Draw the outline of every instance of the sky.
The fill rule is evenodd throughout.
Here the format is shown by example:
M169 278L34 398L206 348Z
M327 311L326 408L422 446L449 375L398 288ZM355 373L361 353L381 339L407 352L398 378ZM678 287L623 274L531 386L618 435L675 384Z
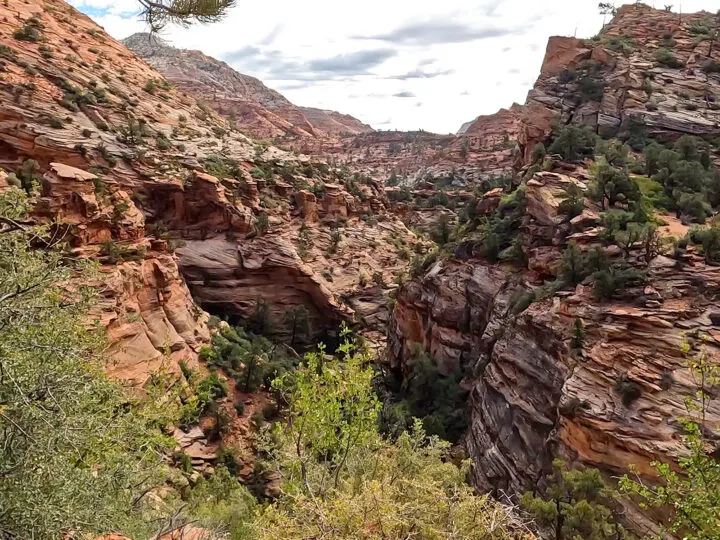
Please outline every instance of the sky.
M595 0L368 0L353 2L333 0L237 0L237 4L220 23L166 28L160 36L178 48L196 49L226 62L240 72L260 78L268 86L279 91L297 105L336 110L354 116L376 129L425 130L440 133L455 133L464 122L523 101L538 75L548 38L552 35L592 37L604 24ZM89 15L117 40L148 29L137 16L138 6L136 0L69 0L72 5ZM683 0L682 11L718 10L717 0ZM674 0L655 0L656 8Z

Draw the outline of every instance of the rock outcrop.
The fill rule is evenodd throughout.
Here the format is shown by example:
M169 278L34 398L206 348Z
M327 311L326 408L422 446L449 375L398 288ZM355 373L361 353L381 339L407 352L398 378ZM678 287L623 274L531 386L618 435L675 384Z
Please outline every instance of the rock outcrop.
M98 290L98 301L90 315L105 327L108 340L106 369L110 375L141 387L151 374L164 365L170 372L179 373L179 361L184 360L190 368L197 365L197 351L210 339L203 312L196 307L178 271L177 262L163 241L150 241L145 238L144 217L126 193L114 186L105 191L98 176L60 163L52 163L43 178L42 193L36 208L37 219L50 223L56 230L55 236L68 242L77 257L90 258L101 262L97 276L91 276L89 284Z
M19 173L25 163L29 180L46 178L36 214L69 227L68 239L79 255L107 262L108 303L116 304L104 314L112 339L123 343L112 349L116 373L137 380L156 367L168 345L174 360L187 353L191 363L206 331L195 315L201 312L193 303L177 266L185 273L202 305L222 316L245 317L261 295L280 303L275 310L280 325L284 309L307 305L318 332L354 317L353 298L362 294L361 309L371 322L388 318L383 287L371 296L357 282L361 268L368 282L375 271L389 284L410 266L407 259L399 259L400 243L421 244L401 222L389 216L384 193L371 179L359 186L344 178L344 172L304 156L252 141L204 104L206 96L195 98L168 74L167 78L103 32L94 22L60 0L33 1L8 7L12 16L0 20L3 78L0 82L0 166ZM178 66L177 76L207 86L227 81L226 95L270 109L295 107L256 80L236 73L227 66L194 52L178 51L158 42L159 51L153 58ZM310 116L333 132L369 131L366 126L354 126L351 118L334 113L311 111ZM377 255L366 256L338 250L344 237L357 234L370 252L370 241L378 243ZM22 25L29 25L41 35L37 42L12 37ZM209 65L203 78L181 70L196 61ZM299 226L304 222L313 245L299 245ZM378 234L372 221L380 221L393 235L392 241ZM332 277L339 261L348 268ZM331 227L339 228L336 241L330 239Z
M123 40L126 46L148 62L168 79L182 89L203 99L207 104L220 114L230 118L235 128L255 137L265 139L334 137L343 134L363 133L372 131L371 127L350 116L331 111L296 106L279 93L269 88L256 78L237 72L226 63L204 55L201 51L177 49L158 37L139 32Z
M697 391L697 381L686 363L690 356L704 354L720 362L720 337L712 317L720 308L720 274L691 251L676 261L659 254L647 266L638 258L635 263L646 268L648 284L629 287L610 302L598 302L589 286L579 285L573 290L564 290L525 308L529 291L542 294L538 275L557 276L559 266L536 258L560 261L563 247L556 235L559 227L571 238L567 225L554 218L558 182L580 181L557 173L542 173L527 184L527 220L523 230L535 249L529 252L528 270L520 271L516 267L490 265L486 261L449 259L436 263L423 278L409 283L399 291L388 336L390 365L399 370L408 370L416 343L430 352L444 373L462 370L471 389L468 407L470 428L466 438L467 450L474 461L473 478L479 489L512 493L534 488L556 456L601 469L609 477L624 473L633 464L644 477L653 480L652 461L668 461L683 455L682 426L676 419L688 415L684 402ZM588 247L600 244L591 232L596 223L588 209L588 217L572 225L588 235ZM647 525L645 515L629 507L628 520L639 529ZM720 405L715 402L708 409L706 419L710 426L720 423ZM584 330L583 342L578 348L573 329L579 323ZM628 383L638 392L631 399L622 392Z
M586 125L609 137L632 128L632 123L644 125L649 135L660 140L673 140L684 134L713 135L720 133L720 106L715 102L720 94L720 80L711 68L720 58L720 52L709 39L699 40L696 26L700 23L712 23L714 15L704 12L680 15L641 4L629 4L619 8L617 14L596 40L556 37L550 38L539 78L527 98L519 141L527 159L536 143L545 140L555 124L572 122Z
M720 51L710 48L710 41L697 38L697 24L715 18L706 12L680 16L641 5L623 6L597 40L551 37L539 79L518 114L517 138L525 167L524 216L520 230L526 264L497 264L471 257L443 259L398 292L388 337L390 365L401 372L410 369L416 344L431 352L443 373L460 370L467 375L462 385L469 387L467 449L474 461L473 480L479 489L514 494L539 487L555 456L597 468L611 481L633 465L649 483L656 479L652 461L674 462L686 452L680 418L689 414L684 403L697 391L697 381L688 367L688 359L703 354L720 363L720 335L715 324L720 306L720 273L691 247L671 253L669 249L646 260L638 245L626 251L602 241L600 209L586 199L584 212L570 220L558 210L570 184L586 189L589 179L588 165L563 163L549 156L539 173L526 172L534 144L546 141L557 123L585 124L604 137L641 135L670 142L685 134L713 136L720 134L720 109L715 102L720 93L720 81L709 65L720 60ZM643 273L646 281L629 286L601 302L587 282L557 290L552 281L560 276L563 252L571 240L582 250L600 249L609 260L622 261ZM626 521L638 531L651 530L656 517L627 503ZM488 191L477 203L477 215L487 215L496 210L501 192ZM662 215L661 235L683 237L687 230L673 216ZM708 426L720 426L720 406L714 401L706 412ZM677 63L657 51L669 48ZM584 329L579 344L576 329Z

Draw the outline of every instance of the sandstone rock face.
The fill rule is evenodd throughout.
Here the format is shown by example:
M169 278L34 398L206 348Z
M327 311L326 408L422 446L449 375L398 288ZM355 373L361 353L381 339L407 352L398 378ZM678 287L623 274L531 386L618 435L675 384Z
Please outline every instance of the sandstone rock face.
M199 96L218 113L233 118L235 127L255 137L269 139L292 137L333 137L338 135L369 132L373 129L350 116L331 111L295 106L282 95L266 86L258 79L237 72L225 63L205 55L199 51L176 49L156 36L140 33L122 40L125 45L153 66L168 79L189 93Z
M462 367L473 372L469 405L470 427L465 443L474 462L473 479L479 489L517 492L535 485L556 455L575 460L613 475L622 474L633 463L643 475L652 478L651 461L676 457L683 452L678 416L687 415L683 401L694 393L697 384L688 370L680 347L688 335L707 335L706 351L720 360L720 337L709 316L719 307L710 298L717 294L720 283L716 270L696 261L681 270L659 264L650 267L651 281L660 298L658 307L644 307L640 299L633 303L632 296L643 297L645 291L629 292L627 301L599 305L581 285L572 295L535 304L517 317L512 313L513 300L529 286L516 276L478 262L446 261L435 266L421 281L412 282L400 291L389 336L390 360L397 367L404 367L413 343L419 343L432 352L442 369ZM616 389L616 382L625 376L641 386L642 397L626 406ZM587 333L582 351L573 351L571 343L574 320L580 319ZM720 422L720 409L716 402L708 413L708 422ZM629 518L637 525L644 518L632 511Z
M527 213L534 221L542 226L553 226L558 225L564 220L565 216L559 215L558 208L569 186L574 184L584 190L587 186L575 178L554 172L539 172L526 182Z
M139 382L164 361L163 352L169 348L173 362L186 355L192 365L207 332L170 251L180 245L181 268L206 307L228 308L231 316L245 316L260 296L309 307L319 332L353 316L354 303L368 322L378 328L387 320L386 287L359 286L361 272L369 284L374 273L388 285L409 268L408 257L400 260L399 251L420 241L389 213L383 190L374 182L357 187L357 195L350 195L341 185L319 200L295 195L311 185L316 188L339 178L329 166L272 146L256 144L203 104L178 88L83 15L60 0L10 5L11 16L0 19L0 36L10 49L3 49L3 79L0 92L0 165L13 172L27 159L37 160L43 188L36 212L39 220L58 220L77 255L101 260L108 293L101 310L112 342L112 373ZM277 111L292 105L254 79L244 77L212 60L189 51L160 51L181 67L199 61L208 68L202 85L227 81L225 93ZM37 43L13 39L13 31L38 12L45 46L53 55L41 55ZM369 130L340 114L310 111L315 120L328 116L326 129L344 133ZM314 245L299 247L299 227L304 221ZM330 226L338 217L349 222L331 241ZM348 246L351 238L374 255L354 254ZM256 227L261 215L272 232L260 238ZM279 303L275 315L282 316Z
M519 139L526 161L536 143L547 138L554 122L586 124L604 135L613 135L628 127L631 119L644 123L653 138L673 140L684 134L711 135L720 133L720 109L714 101L720 93L720 80L716 75L705 73L702 66L711 58L718 62L720 52L716 47L711 50L710 41L698 42L691 31L692 25L714 17L708 13L683 14L681 18L675 13L652 8L644 4L627 4L618 9L617 16L604 28L599 41L560 37L550 38L539 78L528 95ZM656 60L656 51L667 46L680 63L680 68L664 66ZM589 77L598 79L600 85L597 99L578 86ZM631 40L625 54L611 50L614 39Z
M206 310L248 320L255 313L259 300L267 302L277 334L283 336L286 332L284 320L287 311L300 304L307 308L314 335L332 334L342 320L350 321L356 313L371 330L382 331L388 319L386 295L397 275L405 271L408 266L397 246L399 242L420 242L398 220L379 222L375 227L367 227L356 217L350 217L346 226L337 230L338 239L334 240L328 227L318 227L316 223L304 221L306 228L301 232L302 223L295 221L278 223L262 236L230 240L226 236L187 241L177 252L180 268L195 298ZM323 218L335 219L336 214L322 214ZM373 275L382 282L372 284Z
M306 223L310 223L317 222L318 220L317 197L312 193L305 190L300 190L297 195L297 203L301 216Z
M340 113L335 111L306 107L299 107L299 108L313 127L317 133L332 137L355 134L368 133L374 131L371 127L350 115Z
M334 219L340 217L348 217L348 211L346 195L342 190L340 186L336 184L325 184L325 190L326 192L322 200L322 205L324 213L329 218Z
M520 156L515 142L521 127L522 109L517 104L507 110L503 109L494 115L480 117L464 126L459 135L442 135L425 132L375 132L342 137L338 140L307 140L288 142L290 147L312 155L328 155L349 163L360 170L383 181L394 175L405 179L408 184L413 186L427 179L449 179L458 187L473 185L492 176L501 176L511 174Z
M209 334L206 324L206 316L196 306L184 281L178 271L176 259L170 254L148 251L143 261L121 263L113 267L102 267L102 277L102 299L99 306L101 319L106 328L110 345L106 369L110 375L137 385L143 385L151 374L164 366L169 372L180 374L179 361L183 360L191 369L197 366L197 354L201 346L209 342ZM165 356L168 349L170 356Z
M293 245L274 236L267 236L248 242L235 243L218 238L201 241L189 241L186 246L178 250L182 270L192 291L206 309L216 313L223 313L247 319L254 314L259 299L265 300L272 307L271 317L276 321L281 321L289 306L304 305L310 308L310 320L315 329L319 330L335 328L341 321L349 317L349 312L344 310L319 277L315 276L313 270L304 265Z
M54 162L43 178L43 191L37 207L38 218L52 220L59 232L66 237L77 256L94 258L104 262L97 277L92 277L90 283L99 293L99 300L90 316L106 328L108 344L106 369L110 375L141 387L153 372L164 366L171 372L179 373L178 361L183 360L190 366L197 366L197 350L210 339L202 312L197 309L179 273L174 257L166 251L164 243L150 243L144 237L144 218L126 193L114 187L109 191L98 192L97 175Z

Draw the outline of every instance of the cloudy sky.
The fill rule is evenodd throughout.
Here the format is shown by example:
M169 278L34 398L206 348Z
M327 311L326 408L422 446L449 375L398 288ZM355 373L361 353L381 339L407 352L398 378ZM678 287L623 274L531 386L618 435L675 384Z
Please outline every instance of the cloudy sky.
M378 129L412 130L420 128L440 133L456 132L463 122L524 100L538 73L549 35L574 35L587 38L597 33L603 22L595 0L364 0L356 3L333 0L238 0L237 5L220 24L184 28L168 27L161 36L177 47L195 49L223 60L241 72L258 77L298 105L331 109L351 114ZM91 16L115 38L123 38L146 27L138 17L136 0L69 0L72 4ZM683 0L682 11L717 10L717 0ZM654 0L658 8L674 0Z

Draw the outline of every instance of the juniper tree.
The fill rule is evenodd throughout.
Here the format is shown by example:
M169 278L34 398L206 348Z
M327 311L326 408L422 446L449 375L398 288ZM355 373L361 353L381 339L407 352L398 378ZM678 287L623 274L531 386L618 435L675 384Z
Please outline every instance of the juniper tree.
M236 0L138 0L142 8L140 14L145 20L153 33L161 31L167 24L177 24L186 27L196 22L203 23L214 23L222 20L230 9L236 5Z

